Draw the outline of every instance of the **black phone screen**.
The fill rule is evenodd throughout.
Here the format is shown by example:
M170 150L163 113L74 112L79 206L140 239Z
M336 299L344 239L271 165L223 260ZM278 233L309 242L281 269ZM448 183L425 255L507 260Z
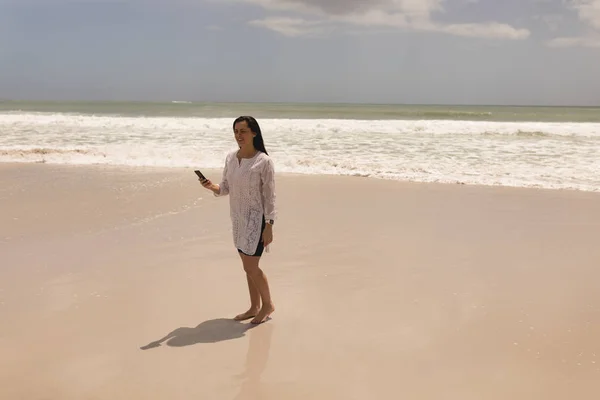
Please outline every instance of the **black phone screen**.
M193 171L195 172L197 176L201 179L206 180L206 179L202 173L198 170Z

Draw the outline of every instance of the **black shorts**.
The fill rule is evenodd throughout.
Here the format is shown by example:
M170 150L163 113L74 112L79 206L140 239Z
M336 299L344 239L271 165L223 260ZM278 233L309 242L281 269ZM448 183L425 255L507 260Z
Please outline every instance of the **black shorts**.
M239 248L238 251L240 253L249 256L253 256L258 257L262 256L264 250L264 246L262 237L262 233L264 232L266 225L266 221L264 217L264 215L262 221L261 233L257 247L254 253L255 254L247 254L242 251Z

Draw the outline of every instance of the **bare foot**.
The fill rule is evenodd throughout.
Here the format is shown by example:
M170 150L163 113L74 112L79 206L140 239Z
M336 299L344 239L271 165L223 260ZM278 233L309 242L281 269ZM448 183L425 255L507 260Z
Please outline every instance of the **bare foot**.
M251 322L253 324L260 324L266 321L268 318L275 310L274 306L272 304L268 305L263 305L263 306L260 311L256 316Z
M235 317L234 316L234 320L239 321L243 321L254 317L258 314L259 310L260 309L256 309L252 308L250 309L244 313L240 314Z

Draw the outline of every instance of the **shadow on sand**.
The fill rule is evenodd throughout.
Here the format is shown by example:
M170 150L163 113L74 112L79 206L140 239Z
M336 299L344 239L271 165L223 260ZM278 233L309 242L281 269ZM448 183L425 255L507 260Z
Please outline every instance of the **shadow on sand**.
M213 343L235 339L243 337L247 331L255 327L256 325L243 323L230 319L222 319L207 320L194 328L186 327L181 327L174 330L164 337L140 348L146 350L161 346L165 341L168 346L175 347L180 347L193 345L201 343Z

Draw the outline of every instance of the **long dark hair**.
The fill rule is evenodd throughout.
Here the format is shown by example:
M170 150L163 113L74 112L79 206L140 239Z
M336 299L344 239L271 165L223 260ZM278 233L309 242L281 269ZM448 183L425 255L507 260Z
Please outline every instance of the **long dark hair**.
M257 135L253 138L253 144L256 149L268 155L265 147L263 138L261 130L259 125L255 118L250 116L241 116L234 120L233 127L234 130L236 124L245 121L252 132Z

